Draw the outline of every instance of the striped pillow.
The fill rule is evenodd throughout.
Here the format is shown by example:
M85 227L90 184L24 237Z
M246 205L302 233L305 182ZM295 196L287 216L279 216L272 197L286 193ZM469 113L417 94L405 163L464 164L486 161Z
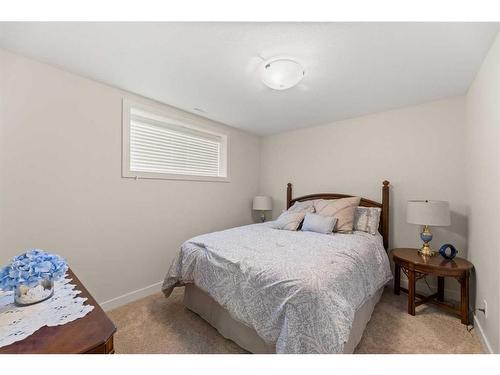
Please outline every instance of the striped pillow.
M305 212L295 212L297 213L283 212L273 224L272 227L276 229L288 230L292 231L296 231L303 220L305 216Z
M341 233L351 233L353 229L353 225L355 210L360 202L360 197L350 197L348 198L344 198L333 200L319 200L315 201L314 206L316 213L322 216L328 216L335 217L337 221L334 231Z
M306 213L314 213L314 201L304 201L302 202L298 201L293 204L286 212L293 213L301 212Z

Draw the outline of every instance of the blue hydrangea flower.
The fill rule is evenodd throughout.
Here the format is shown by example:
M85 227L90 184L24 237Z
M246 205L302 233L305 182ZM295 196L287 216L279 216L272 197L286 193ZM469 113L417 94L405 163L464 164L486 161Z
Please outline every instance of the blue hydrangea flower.
M15 289L18 284L24 284L30 287L34 287L43 279L56 280L62 277L66 272L68 268L67 263L63 258L58 255L49 253L39 249L31 249L22 254L12 258L10 264L0 269L0 290L10 291Z

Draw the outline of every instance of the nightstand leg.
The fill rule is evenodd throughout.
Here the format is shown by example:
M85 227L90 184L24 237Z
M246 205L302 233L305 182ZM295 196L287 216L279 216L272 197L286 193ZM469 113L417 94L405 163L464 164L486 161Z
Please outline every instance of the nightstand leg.
M461 322L466 325L469 324L469 275L467 274L462 278L460 279L461 289Z
M394 294L399 295L400 295L400 285L401 267L397 264L395 264L395 268L394 285Z
M441 302L444 302L444 292L445 278L441 276L438 276L437 280L438 282L438 293L437 300Z
M408 314L415 316L415 289L416 283L415 274L414 270L408 270Z

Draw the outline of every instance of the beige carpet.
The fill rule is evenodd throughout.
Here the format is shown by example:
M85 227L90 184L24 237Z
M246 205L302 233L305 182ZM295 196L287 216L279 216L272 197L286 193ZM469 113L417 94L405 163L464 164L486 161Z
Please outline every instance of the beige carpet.
M115 348L117 353L245 353L244 350L231 341L224 338L212 327L198 316L185 308L182 304L183 288L177 288L168 300L159 293L108 312L108 314L117 326L118 330L115 336ZM413 317L406 313L406 295L395 296L390 289L386 289L380 302L377 306L355 353L482 353L481 346L473 330L469 333L466 327L458 319L432 307L420 306L417 310L417 315Z

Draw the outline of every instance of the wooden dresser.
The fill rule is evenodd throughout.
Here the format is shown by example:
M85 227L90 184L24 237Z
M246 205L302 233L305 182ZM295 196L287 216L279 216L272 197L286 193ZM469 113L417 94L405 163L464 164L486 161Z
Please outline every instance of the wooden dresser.
M88 298L87 303L93 305L94 309L84 317L60 326L49 327L45 326L23 340L14 343L0 348L0 354L78 354L82 353L95 354L110 354L114 353L113 336L116 331L116 327L97 303L73 272L69 269L68 274L76 288L82 292L79 296Z

